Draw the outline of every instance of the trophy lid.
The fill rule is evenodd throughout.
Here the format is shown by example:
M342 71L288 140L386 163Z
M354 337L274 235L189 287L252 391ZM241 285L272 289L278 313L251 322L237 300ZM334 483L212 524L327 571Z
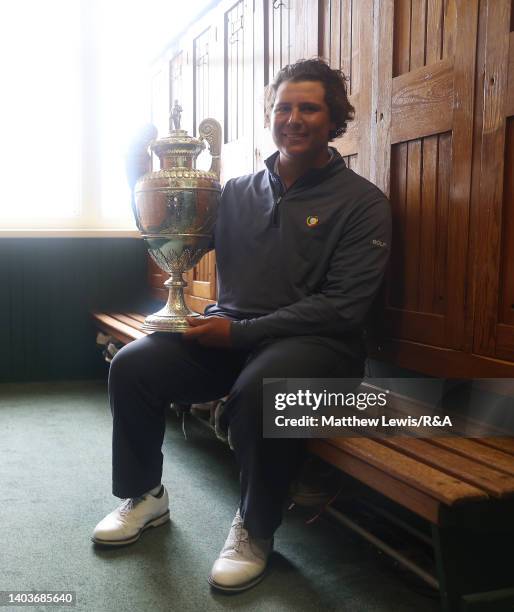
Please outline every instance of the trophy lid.
M172 129L168 136L159 139L153 142L150 146L151 150L160 158L167 157L187 157L195 159L205 147L205 143L199 139L189 136L186 130L178 129Z

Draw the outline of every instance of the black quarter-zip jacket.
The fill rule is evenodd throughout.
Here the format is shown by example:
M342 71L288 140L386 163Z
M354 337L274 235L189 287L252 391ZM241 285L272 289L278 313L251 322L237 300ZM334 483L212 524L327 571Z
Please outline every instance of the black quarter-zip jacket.
M265 339L293 336L322 336L334 339L361 337L365 317L381 284L390 252L391 230L390 204L384 194L374 185L348 168L336 149L331 148L332 160L322 168L310 170L285 191L282 182L273 170L278 151L265 161L267 168L257 173L229 180L224 187L219 207L214 237L218 280L218 301L204 310L207 316L218 315L232 319L231 332L233 347L249 349Z

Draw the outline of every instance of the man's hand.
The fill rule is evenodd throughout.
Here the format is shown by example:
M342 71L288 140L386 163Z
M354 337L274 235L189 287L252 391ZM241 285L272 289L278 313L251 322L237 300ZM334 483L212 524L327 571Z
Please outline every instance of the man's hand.
M185 340L196 340L200 344L208 347L227 348L231 347L231 320L226 318L213 316L205 318L195 317L187 317L190 328L182 333Z

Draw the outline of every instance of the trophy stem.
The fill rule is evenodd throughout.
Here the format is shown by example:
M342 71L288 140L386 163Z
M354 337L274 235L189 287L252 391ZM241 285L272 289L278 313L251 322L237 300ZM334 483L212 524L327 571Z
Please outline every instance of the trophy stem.
M164 285L169 291L168 299L166 304L162 309L146 318L143 326L143 330L148 331L174 332L181 333L190 327L186 319L187 316L199 316L198 314L190 310L185 302L183 289L187 286L187 282L183 278L181 272L174 271Z

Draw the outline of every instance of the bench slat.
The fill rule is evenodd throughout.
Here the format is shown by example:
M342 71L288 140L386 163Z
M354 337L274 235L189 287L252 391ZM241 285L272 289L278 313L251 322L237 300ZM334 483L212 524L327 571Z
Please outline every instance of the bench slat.
M145 315L137 313L129 313L126 315L133 319L142 323L144 323L146 317L145 316Z
M432 444L423 439L391 437L380 442L419 461L484 490L491 496L502 498L514 495L514 477L508 475L503 472L495 470L493 466L486 466L473 460Z
M500 437L496 438L492 437L488 437L486 438L477 438L476 442L502 451L508 454L514 455L514 438L510 437Z
M130 315L121 313L110 313L111 316L117 320L141 332L145 335L149 332L142 331L142 325L143 323L138 320L132 318Z
M330 444L327 440L314 438L307 441L307 447L310 452L338 468L366 485L379 492L421 517L435 524L440 524L440 502L432 497L408 485L377 468L347 452L343 449Z
M121 322L111 316L104 313L94 313L93 317L102 330L111 335L117 338L121 341L127 343L145 336L145 333Z
M487 466L494 465L495 469L500 470L510 475L514 475L514 462L511 455L477 442L471 439L457 438L444 438L438 437L436 438L431 438L430 442L439 446L446 448L465 457L468 457Z
M488 495L482 490L398 452L386 446L379 441L360 437L362 438L337 438L326 440L337 448L343 449L349 453L419 490L431 496L449 506L467 501L487 499Z

